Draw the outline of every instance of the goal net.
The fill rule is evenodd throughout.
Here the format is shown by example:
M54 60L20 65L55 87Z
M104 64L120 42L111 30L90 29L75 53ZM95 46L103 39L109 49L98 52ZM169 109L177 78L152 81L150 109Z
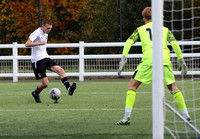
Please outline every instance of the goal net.
M175 138L195 138L200 137L200 79L200 47L199 43L194 43L200 39L200 0L164 0L164 14L163 12L164 17L163 24L170 29L176 38L180 45L182 50L184 59L188 67L188 71L189 71L187 76L183 76L178 72L177 67L177 60L176 56L172 57L172 61L174 72L178 74L176 77L176 82L178 87L182 93L184 97L188 110L192 120L189 122L183 118L181 112L177 106L173 98L166 87L165 92L165 103L164 101L165 106L164 111L165 109L165 134L169 134ZM183 41L191 41L191 43L183 43Z

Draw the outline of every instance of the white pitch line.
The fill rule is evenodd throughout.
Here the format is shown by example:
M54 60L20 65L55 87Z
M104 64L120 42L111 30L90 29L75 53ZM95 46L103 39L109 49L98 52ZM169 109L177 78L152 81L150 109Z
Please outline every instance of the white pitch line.
M26 111L30 112L34 111L32 112L39 111L124 111L124 109L97 109L93 108L95 109L12 109L4 110L0 110L0 112L26 112ZM136 110L153 110L150 108L134 108L133 111Z
M125 94L125 92L77 92L78 95L86 95L91 94L94 95L92 94L99 95L112 95ZM0 93L0 95L10 96L8 95L13 96L13 94L22 95L27 95L27 93L13 92L2 92L4 93ZM149 94L152 92L137 92L137 94ZM42 93L44 94L47 92Z
M10 109L0 110L0 112L32 112L39 111L43 112L48 111L124 111L124 109L98 109L94 108L92 109ZM152 110L152 108L133 108L133 111L147 111ZM194 110L200 110L199 108L197 108ZM189 109L193 109L194 108L187 108Z
M6 110L0 109L0 112L32 112L39 111L43 112L48 111L124 111L124 109L107 109L101 108L103 109L96 108L92 108L94 109L4 109ZM152 108L133 108L133 111L145 111L143 110L147 111L152 110ZM200 108L196 108L194 109L196 110L200 110ZM188 108L189 110L191 109L193 110L194 108Z
M125 92L81 92L78 94L123 94ZM140 93L144 94L148 93L152 93L150 92L136 92L139 94Z

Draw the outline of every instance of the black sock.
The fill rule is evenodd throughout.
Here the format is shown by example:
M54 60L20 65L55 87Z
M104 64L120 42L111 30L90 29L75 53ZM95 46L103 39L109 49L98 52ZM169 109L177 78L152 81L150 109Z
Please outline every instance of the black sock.
M42 90L39 90L37 86L37 89L35 90L35 94L39 94Z
M65 77L61 79L62 82L68 90L69 86L70 88L70 84L67 77Z

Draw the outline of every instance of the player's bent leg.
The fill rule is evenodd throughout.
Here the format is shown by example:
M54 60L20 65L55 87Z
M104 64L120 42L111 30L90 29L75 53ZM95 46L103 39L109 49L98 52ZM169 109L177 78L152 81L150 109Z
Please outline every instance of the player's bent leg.
M131 109L132 109L133 106L135 101L136 96L136 92L133 90L128 90L127 93L126 102L126 106L124 107Z
M32 96L34 97L35 101L35 102L39 103L43 103L42 102L39 95L43 89L47 87L48 85L48 78L46 77L44 78L42 78L41 81L42 83L38 85L38 86L35 91L32 92Z
M169 92L170 91L173 96L175 100L175 101L180 109L182 113L184 118L189 121L191 120L191 119L188 113L184 98L182 94L179 90L176 85L176 83L172 83L174 84L168 85Z
M182 113L184 118L189 121L191 120L191 119L188 113L187 108L185 103L184 98L181 92L179 91L180 92L175 92L173 95L173 96L175 100L175 101L179 107Z
M133 78L131 78L129 83L128 86L128 90L135 90L136 92L137 88L141 85L141 82L136 80Z
M66 75L64 69L62 68L58 65L55 65L51 67L51 70L55 72L59 75L61 79L65 77L66 77Z
M132 108L134 104L136 95L136 92L133 90L128 90L127 92L126 103L125 110L125 114L123 118L116 123L118 125L129 125L130 123L130 119Z
M73 85L68 88L68 92L70 96L73 95L74 92L76 88L76 83L75 82L72 84Z
M130 82L128 86L128 88L126 100L125 112L124 119L130 118L132 109L134 105L136 96L136 92L135 90L140 86L141 82L138 81L132 78L131 78Z
M41 102L39 94L36 94L36 90L32 92L32 96L34 97L36 103L42 103L42 100Z
M76 83L73 83L70 87L70 84L66 76L64 69L57 65L55 65L51 67L51 71L52 70L58 74L59 74L60 77L62 82L65 86L68 91L68 93L70 96L73 95L74 92L76 88Z
M123 118L116 123L118 125L129 125L130 123L131 112L134 104L136 95L136 91L133 90L135 90L140 86L141 82L138 81L132 78L131 78L130 82L129 82L127 94L126 100L125 113Z
M62 82L66 88L68 92L68 93L70 96L73 95L74 92L76 88L76 83L73 83L70 87L70 84L67 77L65 77L61 79Z
M42 90L48 86L48 79L49 78L45 77L41 79L41 84L39 85L38 86L39 89Z

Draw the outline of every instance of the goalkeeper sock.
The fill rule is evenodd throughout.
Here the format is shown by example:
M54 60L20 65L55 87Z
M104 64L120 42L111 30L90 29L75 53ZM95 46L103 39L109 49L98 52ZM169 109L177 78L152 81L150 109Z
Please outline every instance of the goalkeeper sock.
M175 92L173 95L173 96L175 100L175 101L179 107L181 111L187 109L186 106L182 93L179 91L180 92Z
M67 77L63 77L61 80L63 84L64 84L67 89L70 87L70 84Z
M34 90L35 94L39 95L39 93L43 90L40 90L39 91L38 86L35 91Z
M135 101L136 93L134 90L129 90L127 91L126 104L125 113L124 118L126 119L131 116L132 107L133 107Z
M187 109L185 109L181 111L183 115L184 118L187 119L191 117L189 115Z
M125 108L125 114L123 118L123 119L127 119L130 118L131 114L132 108Z

